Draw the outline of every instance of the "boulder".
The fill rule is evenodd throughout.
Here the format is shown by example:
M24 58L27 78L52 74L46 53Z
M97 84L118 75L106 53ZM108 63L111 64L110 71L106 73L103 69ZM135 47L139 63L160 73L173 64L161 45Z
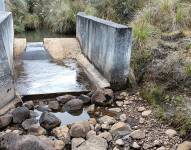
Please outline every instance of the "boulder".
M13 123L20 123L18 124L22 123L22 122L30 117L30 112L28 108L26 107L18 107L12 112L13 118Z
M12 123L13 116L10 114L5 114L7 115L0 116L0 129L7 127L9 124L10 126L11 121Z
M27 130L33 125L39 123L37 122L39 121L34 118L30 119L26 119L23 123L22 121L22 127L26 130Z
M84 104L89 104L91 102L91 98L89 96L82 94L79 96L79 99L83 101Z
M123 122L119 122L115 124L111 127L110 133L112 134L112 135L114 139L118 139L123 137L131 133L132 130L131 129L129 125Z
M34 109L34 105L33 101L28 101L24 103L24 104L22 105L26 107L30 110Z
M58 101L50 101L48 105L48 108L54 111L58 111L60 107Z
M0 137L0 147L5 149L8 150L39 150L55 150L49 143L44 140L42 140L39 138L35 136L31 135L27 135L21 136L17 134L13 133L8 133Z
M94 104L103 106L107 105L107 100L105 96L103 91L101 90L96 90L92 96L91 98L91 102Z
M78 111L76 110L81 110L83 107L83 101L79 99L73 99L69 101L64 105L65 110L69 112Z
M44 128L48 130L50 130L56 127L60 126L61 122L56 116L51 113L47 112L43 112L39 120L40 125Z
M85 122L79 122L72 125L70 131L70 135L75 138L80 138L81 137L85 138L87 133L91 130L91 127L89 122L87 121L83 121Z
M107 150L108 148L108 144L106 140L98 136L93 136L91 137L87 140L81 143L77 148L78 149L73 149L76 150Z
M59 103L64 104L71 100L77 98L75 96L69 95L63 95L65 96L60 96L55 99L59 102Z
M28 129L28 133L31 135L39 136L44 135L46 134L46 130L44 128L37 124L33 124L35 125L31 125Z
M96 136L96 132L93 130L91 130L87 133L86 138L87 139L88 139L92 137L92 136Z
M53 135L57 138L64 141L66 145L67 144L70 142L70 138L69 129L67 126L61 126L63 127L58 127L53 129L52 132Z
M71 143L72 149L73 150L78 150L78 148L84 141L85 143L85 139L81 138L73 138Z

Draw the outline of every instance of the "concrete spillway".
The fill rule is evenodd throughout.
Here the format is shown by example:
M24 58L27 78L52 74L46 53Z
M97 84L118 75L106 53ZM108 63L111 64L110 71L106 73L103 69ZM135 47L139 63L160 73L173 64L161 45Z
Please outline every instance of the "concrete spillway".
M83 75L83 72L75 60L67 59L66 59L62 62L64 63L58 64L58 62L53 62L51 58L45 49L43 45L43 43L28 43L26 49L23 54L21 58L22 58L22 62L21 65L16 67L17 76L16 79L16 89L19 93L21 95L32 95L56 93L75 92L87 91L90 85L88 80L84 81L80 80Z

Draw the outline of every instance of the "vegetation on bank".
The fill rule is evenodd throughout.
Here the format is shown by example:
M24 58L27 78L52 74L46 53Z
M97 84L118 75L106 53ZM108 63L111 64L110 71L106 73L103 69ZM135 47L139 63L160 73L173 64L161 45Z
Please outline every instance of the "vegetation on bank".
M183 134L190 132L191 121L189 104L188 104L191 98L191 37L190 39L191 31L191 18L189 15L191 12L191 0L54 0L56 1L48 0L7 0L8 7L13 13L16 32L21 32L29 30L35 30L43 28L48 28L51 32L62 33L75 33L76 17L77 12L84 11L89 14L93 15L116 22L124 24L128 24L133 27L133 43L131 67L134 71L135 76L138 83L142 87L141 92L142 96L156 108L156 115L163 121L167 121L179 130Z

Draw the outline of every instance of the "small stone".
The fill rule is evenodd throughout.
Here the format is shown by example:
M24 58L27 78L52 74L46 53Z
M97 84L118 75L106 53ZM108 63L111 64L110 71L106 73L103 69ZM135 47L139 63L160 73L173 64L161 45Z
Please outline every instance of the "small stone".
M141 117L139 120L139 123L142 124L145 122L145 119Z
M71 100L77 98L75 96L69 95L63 95L65 96L60 96L55 99L59 102L59 103L64 104Z
M140 147L137 142L133 142L132 147L135 149L139 149Z
M81 110L83 107L83 101L79 99L73 99L69 101L64 105L65 110L69 112L78 111L76 110Z
M116 122L115 118L114 118L106 115L98 119L99 123L104 124L112 125Z
M54 140L53 143L53 147L57 150L64 150L62 149L66 146L65 145L64 141L60 140Z
M96 90L92 96L91 99L91 101L93 104L100 105L104 106L107 105L107 100L103 91L99 90Z
M79 99L83 101L84 104L87 104L91 102L91 98L89 96L82 94L79 96Z
M115 139L117 139L127 135L132 131L129 125L123 122L119 122L115 124L111 127L111 128L110 132L114 138Z
M149 116L151 114L151 110L147 110L142 112L142 116L145 117Z
M96 132L92 130L88 132L86 136L86 139L88 139L93 136L96 136Z
M149 149L153 147L151 144L145 143L143 145L143 149L145 150Z
M22 134L22 131L18 130L13 130L12 132L16 134Z
M118 147L114 147L114 149L112 150L119 150L119 148Z
M91 114L94 113L95 109L95 104L93 104L89 106L84 110L88 111L86 112Z
M159 150L165 150L167 149L163 146L159 148L156 149ZM185 149L180 149L183 150ZM178 149L177 148L177 150L178 150Z
M9 124L10 126L11 121L12 123L13 116L10 114L5 114L7 115L0 116L0 129L7 127Z
M124 145L124 141L121 139L119 139L115 141L116 144L120 146L123 146Z
M173 137L178 134L177 133L176 131L172 129L167 129L169 130L166 130L165 134L169 136L169 137Z
M181 144L179 144L177 150L191 150L191 142L187 141L185 141Z
M36 107L37 110L41 112L50 112L51 110L51 109L45 106L42 106L40 105Z
M141 130L137 130L133 131L130 135L133 139L144 139L145 137L145 132Z
M90 124L95 125L97 124L97 122L95 118L90 118L88 121Z
M58 101L50 101L48 105L48 108L54 111L58 111L60 107Z
M125 102L124 100L124 105L129 105L133 103L132 101L126 100Z
M101 130L101 125L100 124L96 124L95 127L95 131L98 132Z
M30 101L26 102L22 105L28 108L30 110L34 109L34 105L33 101Z
M121 111L121 109L119 108L111 108L109 109L108 110L115 113L120 113Z
M50 130L56 127L60 126L61 122L60 119L58 119L55 115L48 112L43 112L39 120L40 125L44 128L48 130Z
M118 107L124 106L123 105L123 101L117 101L116 103Z
M9 133L13 131L9 129L8 128L5 132L5 133Z
M52 132L53 135L57 138L64 141L66 145L67 144L70 142L70 138L69 129L67 126L61 126L63 127L58 127L53 129Z
M153 142L154 146L160 146L161 142L157 140L156 140Z
M125 98L128 94L125 92L121 92L120 95L121 96Z
M111 128L109 124L102 124L101 127L103 130L110 130L110 128Z
M18 107L12 112L13 118L13 123L22 123L22 122L30 117L30 112L28 108L26 107Z
M146 110L146 108L144 107L139 107L138 110L138 112L142 112Z
M112 140L112 135L108 132L102 132L104 133L100 133L98 136L107 140L107 142L113 141Z
M34 118L30 119L26 119L22 124L22 127L26 130L27 130L33 125L39 123L37 122L39 121Z
M75 138L86 137L86 134L91 130L90 123L87 121L82 122L76 123L72 125L70 131L70 135Z
M31 135L39 136L44 135L46 134L46 130L37 124L32 125L28 130L28 133Z
M119 117L122 122L124 122L128 119L127 118L126 114L121 114L120 117Z

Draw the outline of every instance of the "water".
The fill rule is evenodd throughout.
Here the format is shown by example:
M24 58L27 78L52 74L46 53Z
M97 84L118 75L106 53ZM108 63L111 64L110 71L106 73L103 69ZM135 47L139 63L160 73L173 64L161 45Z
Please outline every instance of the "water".
M53 114L58 118L61 120L61 126L66 125L67 125L77 122L84 121L88 121L86 120L90 119L90 117L88 113L84 110L80 110L82 111L77 112L74 114L73 114L66 112L50 112ZM38 121L41 115L43 113L35 109L34 112L38 113L39 116L35 119L38 119Z
M32 95L57 93L70 92L76 92L85 91L89 89L90 85L88 80L81 80L83 75L85 76L85 75L82 70L78 65L76 61L74 60L69 59L64 61L63 63L59 64L56 62L51 61L51 60L45 49L41 46L43 45L39 43L33 44L35 43L29 43L27 46L25 53L23 55L22 60L23 58L22 63L20 66L16 67L17 68L16 73L17 71L16 84L16 89L20 95Z
M45 29L41 29L41 30L32 31L22 32L24 33L19 33L15 34L15 37L18 38L26 38L28 42L34 42L43 41L44 38L56 38L71 37L75 37L75 35L66 35L50 32L49 30Z

